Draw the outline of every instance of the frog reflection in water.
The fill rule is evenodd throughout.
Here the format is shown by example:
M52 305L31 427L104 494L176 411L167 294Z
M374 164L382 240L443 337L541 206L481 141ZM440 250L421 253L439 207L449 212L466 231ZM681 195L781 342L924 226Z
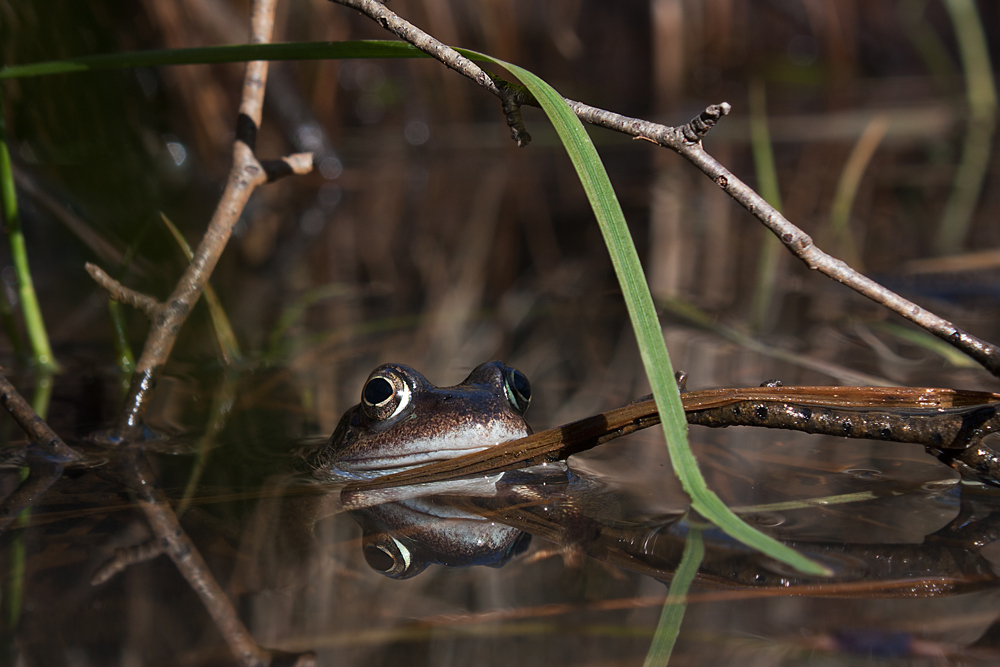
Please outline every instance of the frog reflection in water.
M687 525L680 513L664 516L657 524L620 520L612 493L604 493L600 483L557 466L543 471L527 469L488 479L471 493L463 481L436 483L424 488L405 487L395 496L392 489L358 492L349 504L352 517L363 527L364 558L373 569L392 578L412 578L431 564L501 566L528 547L530 532L568 548L658 579L669 580L685 546ZM312 478L329 483L371 478L480 450L532 433L522 418L530 399L530 385L523 374L496 361L478 366L465 381L453 387L436 387L407 366L388 364L375 369L364 386L361 403L347 411L329 442L309 459ZM907 581L907 587L890 589L903 597L959 592L971 588L996 585L997 577L979 551L1000 536L1000 511L969 511L983 520L968 521L965 511L952 523L916 544L785 542L830 566L836 573L832 580ZM786 587L817 583L719 534L707 534L700 574L702 583L719 586ZM499 517L505 524L483 517Z
M523 417L531 398L530 383L521 372L496 361L477 366L461 384L438 388L413 369L399 364L386 364L373 371L363 387L360 403L346 412L328 443L310 461L313 478L326 482L370 478L480 450L532 434ZM530 534L445 505L425 496L353 510L350 515L362 526L364 557L373 570L394 578L413 577L431 564L500 566L529 546Z

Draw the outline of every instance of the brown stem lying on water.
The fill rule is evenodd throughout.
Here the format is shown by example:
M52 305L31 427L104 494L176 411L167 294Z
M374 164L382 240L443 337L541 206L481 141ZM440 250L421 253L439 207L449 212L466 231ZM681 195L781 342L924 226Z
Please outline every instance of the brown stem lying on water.
M944 340L974 359L995 376L1000 377L1000 348L967 333L946 320L891 291L816 247L811 237L790 222L760 196L705 151L701 141L721 117L729 114L730 104L709 105L700 115L684 125L673 127L625 116L563 98L580 120L651 142L679 153L703 172L775 234L790 251L810 268L838 281ZM523 89L483 70L463 56L397 15L375 0L330 0L336 3L357 9L376 21L386 29L472 80L500 99L518 145L524 145L521 135L527 136L520 121L519 107L524 104L538 106L537 101Z
M847 437L923 444L929 451L967 477L1000 485L1000 456L982 442L984 435L1000 431L1000 394L947 389L880 387L768 387L707 390L681 393L688 423L716 427L743 425L776 428ZM560 460L622 436L660 423L655 401L646 399L604 413L469 454L347 486L345 494L382 488L436 482L527 467Z

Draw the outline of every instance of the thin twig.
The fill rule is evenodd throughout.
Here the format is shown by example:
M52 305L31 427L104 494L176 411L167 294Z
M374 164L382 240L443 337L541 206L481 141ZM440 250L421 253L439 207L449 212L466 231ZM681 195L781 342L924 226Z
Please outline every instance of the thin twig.
M1000 378L1000 348L967 333L946 320L891 291L816 247L809 235L791 223L761 197L704 150L702 140L720 119L729 113L731 106L725 102L707 107L701 114L682 126L673 127L625 116L564 98L571 109L583 121L652 142L677 152L697 167L773 232L789 250L809 267L845 285L941 338L973 358L994 375ZM506 114L508 104L537 106L537 102L513 84L503 85L497 75L489 75L463 56L414 26L374 0L330 0L336 3L357 9L374 19L385 28L451 68L461 73L502 100Z
M106 291L113 300L133 307L143 312L150 320L154 320L158 312L162 308L162 304L153 297L126 287L106 273L103 269L87 261L85 268L94 281Z
M494 82L494 78L469 59L397 15L377 0L331 0L336 3L358 10L374 20L387 30L483 87L500 99L512 133L512 137L519 146L525 146L531 140L525 129L518 108L522 102L507 89L500 87Z

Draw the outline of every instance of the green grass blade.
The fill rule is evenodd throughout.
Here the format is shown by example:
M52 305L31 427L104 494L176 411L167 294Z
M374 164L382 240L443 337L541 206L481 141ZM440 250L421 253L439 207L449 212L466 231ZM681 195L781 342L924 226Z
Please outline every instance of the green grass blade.
M59 367L52 353L30 271L25 241L20 222L19 212L6 133L6 124L4 120L2 98L0 98L0 198L2 202L3 221L7 234L12 262L17 276L20 304L26 330L31 348L34 362L47 373L58 372Z
M229 63L256 60L302 60L364 58L419 58L430 57L405 42L386 40L364 40L359 41L283 43L252 45L244 44L178 49L139 51L116 54L104 54L22 65L12 65L0 69L0 79L19 78L94 71L172 65Z
M647 283L621 208L600 157L582 124L558 92L538 77L524 69L502 61L492 60L515 75L537 99L558 133L576 170L593 209L610 255L637 338L639 349L659 411L673 468L687 493L691 496L693 508L735 539L804 572L819 575L830 574L827 569L743 522L708 488L687 441L687 424L672 367Z
M688 532L685 547L680 564L674 574L653 640L644 663L644 667L666 667L677 639L686 608L684 599L704 557L704 543L700 529L691 528Z
M242 361L242 354L235 334L223 306L214 289L210 283L206 283L203 292L203 297L208 308L224 363L229 366ZM186 240L180 232L167 216L161 212L162 221L169 231L189 263L193 258L193 252Z

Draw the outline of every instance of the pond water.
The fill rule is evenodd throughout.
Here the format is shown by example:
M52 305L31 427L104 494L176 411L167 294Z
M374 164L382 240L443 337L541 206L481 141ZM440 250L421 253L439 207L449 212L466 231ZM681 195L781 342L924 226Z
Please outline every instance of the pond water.
M322 664L381 664L398 657L422 664L550 664L636 664L646 653L689 530L702 525L672 475L661 434L654 428L607 444L560 465L509 472L474 489L427 489L436 499L403 497L403 514L362 493L342 501L342 485L305 482L301 460L322 443L322 438L292 439L303 417L282 404L284 368L240 377L223 433L213 442L202 441L196 419L220 378L207 374L167 377L150 424L166 436L149 454L160 484L175 506L185 505L182 522L260 645L287 651L316 650ZM997 655L985 634L1000 615L1000 588L994 569L1000 531L1000 496L985 486L962 484L957 475L915 446L738 427L720 430L692 427L690 438L711 486L748 521L834 569L831 579L803 577L707 528L705 559L692 589L673 664L735 661L762 664L930 659L988 665ZM35 504L26 528L4 534L7 563L17 544L24 547L23 608L14 642L28 664L214 664L229 660L221 635L168 557L134 565L97 586L90 579L119 548L142 544L151 535L132 497L108 473L116 464L69 471ZM365 547L387 533L416 562L401 579L385 577L386 563L365 557ZM494 556L475 548L472 560L504 567L464 566L469 541L488 542L498 526L507 526ZM75 384L63 375L52 408L61 405L59 388ZM183 501L196 466L201 477ZM9 489L19 474L13 469L4 478ZM79 385L97 391L93 376ZM111 377L104 393L120 391Z
M810 580L752 552L702 523L674 477L659 427L617 439L560 464L493 477L471 490L438 489L437 501L405 498L403 508L371 510L374 500L309 480L301 462L329 438L376 366L407 363L439 387L458 383L481 363L500 358L532 381L528 422L537 432L623 405L649 391L610 261L578 181L541 112L523 111L534 142L525 150L512 147L496 101L428 61L341 61L274 64L257 151L268 158L301 150L316 151L315 172L262 187L248 204L212 280L242 350L241 360L223 364L208 309L196 307L154 392L147 425L157 437L143 450L112 452L88 444L88 436L114 423L124 393L107 299L82 268L93 261L131 287L164 298L186 263L159 215L164 213L193 244L201 236L226 176L242 65L147 68L3 82L4 109L34 281L62 372L53 378L47 421L68 443L86 450L93 465L69 468L0 539L3 661L18 665L234 665L222 632L171 560L161 554L92 584L108 559L151 538L141 500L115 473L118 460L141 455L235 612L261 646L289 652L316 651L321 665L637 665L648 653L676 566L692 533L703 535L706 556L690 591L672 665L996 664L1000 658L1000 493L962 479L919 446L748 428L690 428L690 441L710 488L753 525L829 565L834 577ZM708 150L755 188L768 181L751 141L751 116L769 119L782 212L831 252L983 339L1000 342L996 287L1000 239L996 158L989 152L961 249L944 259L935 241L970 135L957 27L937 3L799 3L524 1L469 3L394 0L392 8L447 39L528 66L566 95L620 112L679 124L722 99L735 108L704 141ZM774 260L762 230L712 182L674 154L603 131L593 132L648 273L674 367L688 372L688 388L753 387L776 378L788 385L906 385L997 391L998 380L963 357L948 356L895 316L779 254ZM98 53L232 43L246 39L246 2L177 0L113 4L49 0L44 18L31 3L11 3L0 22L4 66ZM320 0L279 3L278 40L384 39L379 27ZM25 397L32 397L37 380L5 335L0 360ZM140 314L124 312L124 337L138 353L148 327ZM998 8L978 3L988 51L997 44ZM6 414L0 426L5 456L25 442ZM16 280L5 245L0 280L17 310ZM409 578L391 578L393 547L409 553ZM859 173L856 156L886 117L888 124ZM842 220L839 216L852 163L859 181ZM21 470L0 469L4 494L18 486ZM458 565L468 551L498 567ZM416 528L398 523L402 513L420 518ZM495 530L469 538L468 524Z

